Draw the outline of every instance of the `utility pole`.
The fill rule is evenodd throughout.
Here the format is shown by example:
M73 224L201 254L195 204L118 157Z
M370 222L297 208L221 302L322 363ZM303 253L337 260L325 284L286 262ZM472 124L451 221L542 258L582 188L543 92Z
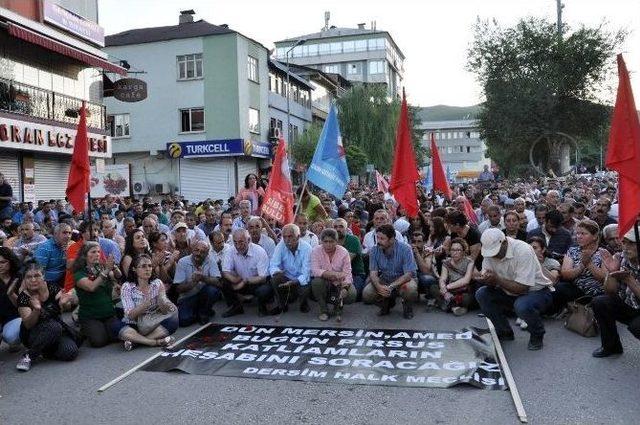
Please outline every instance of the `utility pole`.
M562 5L562 0L556 0L557 4L557 30L558 36L561 41L562 38L562 10L564 7L563 3Z

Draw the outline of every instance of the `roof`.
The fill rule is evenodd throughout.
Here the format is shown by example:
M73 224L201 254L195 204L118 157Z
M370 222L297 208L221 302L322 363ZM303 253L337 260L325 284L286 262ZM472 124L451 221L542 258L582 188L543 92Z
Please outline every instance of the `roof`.
M220 26L211 24L204 20L198 20L198 21L169 26L134 29L125 31L105 37L105 45L106 47L138 44L199 37L211 35L216 35L237 33L225 26Z
M365 35L374 35L379 34L388 36L396 48L399 54L405 59L405 57L401 50L389 32L380 30L375 30L363 28L348 28L330 27L329 29L314 33L307 34L294 37L274 42L274 44L295 42L301 39L310 40L328 38L332 38L348 36Z
M435 130L444 129L467 128L478 128L478 120L448 120L446 121L422 121L419 126L422 129L428 129Z
M312 90L315 88L310 84L310 82L300 76L293 71L289 71L290 78L295 80ZM278 61L273 59L269 59L269 66L277 69L286 75L287 70L287 66Z

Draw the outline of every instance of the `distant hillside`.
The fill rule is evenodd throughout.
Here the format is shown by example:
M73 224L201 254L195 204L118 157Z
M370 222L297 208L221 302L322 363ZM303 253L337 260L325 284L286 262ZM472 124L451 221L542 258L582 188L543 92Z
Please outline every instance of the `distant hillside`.
M480 105L476 105L463 107L443 105L434 105L436 106L423 107L418 111L418 115L423 122L428 121L440 121L453 120L474 119L480 110Z

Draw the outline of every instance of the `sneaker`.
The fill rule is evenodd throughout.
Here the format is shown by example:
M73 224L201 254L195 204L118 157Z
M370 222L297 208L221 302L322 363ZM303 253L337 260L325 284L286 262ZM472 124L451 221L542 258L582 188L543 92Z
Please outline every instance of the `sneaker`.
M451 308L453 315L457 316L461 316L465 315L468 311L467 308L458 306Z
M235 305L226 310L222 315L223 319L224 318L232 317L238 315L245 313L244 312L242 305L241 304L239 305Z
M31 364L31 360L29 355L28 354L24 354L19 361L16 366L17 370L23 371L25 372L30 370Z
M528 326L526 322L522 319L518 317L515 322L516 326L518 326L523 330L527 329Z
M123 346L125 351L131 351L133 348L133 343L130 341L124 341Z

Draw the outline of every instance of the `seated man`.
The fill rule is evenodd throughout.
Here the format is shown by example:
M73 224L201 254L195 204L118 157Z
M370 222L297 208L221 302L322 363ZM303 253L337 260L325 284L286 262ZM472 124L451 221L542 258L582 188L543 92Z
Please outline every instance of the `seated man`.
M438 279L434 276L433 266L435 263L432 249L425 249L425 238L423 233L419 232L414 232L411 236L411 245L414 258L417 267L418 285L418 289L420 293L425 293L428 297L431 293L431 287L438 285Z
M173 282L179 295L177 304L180 327L189 326L197 320L201 325L209 322L210 317L216 313L212 310L213 304L220 298L222 283L219 268L214 258L209 253L209 244L205 241L194 241L191 255L183 257L178 261Z
M493 323L499 340L514 340L514 335L504 310L512 307L518 317L526 322L530 333L529 350L540 350L543 346L544 326L540 315L553 304L550 289L552 282L543 274L541 266L532 247L525 242L506 237L500 229L488 229L481 236L483 262L481 272L474 272L474 278L480 283L486 285L477 290L476 297L482 311Z
M282 230L282 239L278 244L270 261L271 284L274 291L278 307L271 314L277 314L281 311L287 311L288 304L296 300L299 294L301 298L300 307L301 312L309 312L308 299L309 291L311 246L301 238L300 229L296 224L286 224Z
M66 251L71 240L72 230L70 226L66 224L60 224L55 227L53 237L39 245L35 248L34 256L37 263L41 265L44 270L44 277L47 283L56 284L61 290L64 284L64 278L66 270L66 259L67 261Z
M266 252L270 260L272 258L275 248L275 243L272 238L267 235L263 230L263 226L262 219L258 217L253 217L249 219L247 226L247 230L249 231L251 237L251 241L256 244L261 246Z
M13 250L20 260L25 261L32 257L34 251L38 245L47 241L46 237L35 232L34 222L33 224L28 222L20 225L20 238L17 239L13 246Z
M378 315L388 315L398 295L403 299L403 316L407 319L413 318L413 304L418 298L417 284L415 278L417 268L411 247L407 244L396 239L396 231L391 224L383 224L376 228L377 245L371 249L369 257L369 282L363 292L363 302L368 303L381 303L381 309Z
M337 320L341 322L342 308L343 304L351 304L356 300L357 292L353 282L350 256L346 248L339 244L337 231L333 229L326 229L321 232L320 237L321 244L313 249L311 255L311 273L313 277L311 284L313 296L319 303L320 310L319 319L324 322L330 317L327 305L328 298L334 298Z
M272 297L272 290L267 280L269 273L269 259L263 248L251 242L249 232L245 229L238 229L232 233L233 245L223 259L222 265L223 285L223 294L230 307L221 317L230 317L244 313L240 295L251 294L257 296L259 314L264 315L268 313L267 304Z
M632 229L623 237L623 250L622 259L619 271L615 271L610 273L604 284L605 294L595 297L591 303L601 336L601 347L593 352L593 356L599 358L606 357L616 354L622 354L623 348L618 333L616 322L626 323L631 334L640 340L640 271L634 230Z
M563 227L563 216L561 212L557 210L552 210L546 214L543 225L531 231L527 235L527 239L537 236L545 238L547 245L547 251L549 256L561 262L561 260L573 243L571 233Z

